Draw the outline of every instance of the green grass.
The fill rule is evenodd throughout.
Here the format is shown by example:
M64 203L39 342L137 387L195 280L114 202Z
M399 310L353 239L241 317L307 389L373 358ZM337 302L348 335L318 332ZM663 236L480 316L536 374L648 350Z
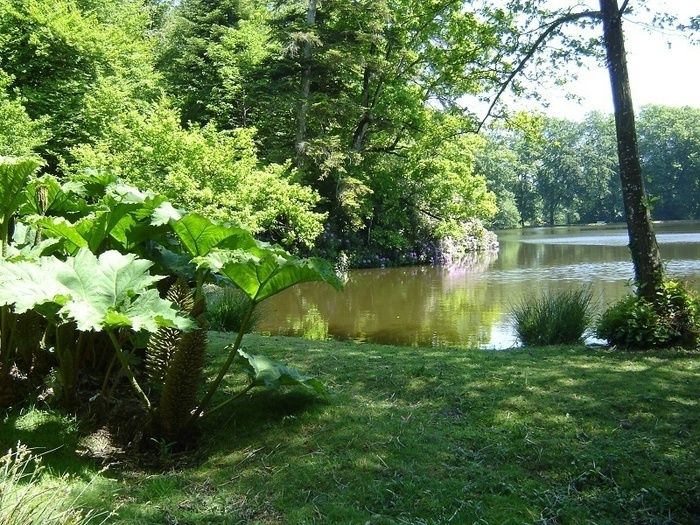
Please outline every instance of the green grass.
M178 457L164 473L120 465L101 475L82 501L97 508L119 508L116 523L141 524L309 524L586 523L695 523L700 521L700 352L630 353L589 350L583 347L554 347L498 352L426 348L401 348L344 342L312 342L292 338L247 336L246 351L268 355L323 378L336 394L328 404L297 391L274 393L258 391L229 405L204 423L200 449L183 464ZM66 470L89 478L86 460L74 455L75 466L64 464L71 447L79 446L74 422L49 414L63 425L66 444L56 475ZM9 418L0 433L0 439L21 437L30 447L34 438L31 429L16 429L22 418ZM213 335L212 353L220 357L225 336ZM48 442L41 423L36 428L36 440ZM101 465L92 463L92 474Z

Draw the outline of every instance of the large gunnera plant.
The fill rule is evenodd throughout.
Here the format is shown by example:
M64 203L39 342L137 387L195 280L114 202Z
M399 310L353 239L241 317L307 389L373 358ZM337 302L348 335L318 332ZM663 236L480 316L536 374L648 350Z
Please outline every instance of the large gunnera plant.
M36 177L38 161L0 158L0 403L4 393L16 394L14 378L22 375L17 363L32 362L36 353L51 357L56 379L54 393L68 408L76 408L87 375L91 398L120 402L124 392L114 387L126 377L153 429L167 440L180 440L191 434L195 422L209 407L234 361L239 358L250 379L243 393L256 386L300 385L323 393L321 383L279 363L240 351L243 336L250 328L256 307L266 299L295 284L307 281L324 281L339 289L342 285L328 262L316 258L300 259L275 246L256 241L248 231L174 208L164 197L130 187L107 173L87 173L64 182L50 176ZM228 356L200 398L208 331L204 283L224 280L241 291L244 306L233 344L227 347ZM151 334L143 367L139 358L147 335ZM101 396L93 396L96 376L101 376ZM235 396L228 396L216 406L224 405ZM113 370L118 362L121 374Z

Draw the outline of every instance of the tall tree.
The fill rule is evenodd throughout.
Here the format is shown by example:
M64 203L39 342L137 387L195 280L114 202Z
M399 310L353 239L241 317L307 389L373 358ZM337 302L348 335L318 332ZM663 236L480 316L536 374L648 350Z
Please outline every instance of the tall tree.
M663 282L663 268L662 261L652 224L643 182L632 99L627 67L622 24L622 15L629 0L624 1L623 9L619 9L617 0L600 0L601 16L603 24L604 41L612 91L616 127L617 145L623 196L628 232L630 241L629 245L635 270L635 278L641 296L653 301Z
M306 140L307 122L312 75L312 57L314 42L312 31L316 23L317 8L317 4L316 0L309 0L307 9L306 20L306 37L303 43L301 90L299 100L299 106L297 116L297 129L295 142L296 158L297 165L300 166L302 162Z
M543 131L543 138L542 142L545 146L542 150L541 162L536 174L536 181L537 189L542 199L544 216L549 226L554 226L558 215L563 213L567 216L564 222L568 222L576 203L576 189L577 183L583 176L582 162L578 153L581 146L579 124L561 119L546 119Z
M56 170L61 161L70 157L69 149L78 144L91 141L100 136L105 123L135 101L154 97L157 92L157 78L152 69L152 42L148 35L150 19L140 0L67 0L59 2L51 0L0 0L0 66L9 76L8 90L19 94L28 115L33 119L44 122L50 133L50 139L37 150L48 162L48 170Z

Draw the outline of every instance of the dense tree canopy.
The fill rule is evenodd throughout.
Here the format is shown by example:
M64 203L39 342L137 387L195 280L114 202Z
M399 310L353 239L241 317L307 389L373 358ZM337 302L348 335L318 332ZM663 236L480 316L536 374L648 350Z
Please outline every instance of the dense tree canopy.
M465 231L477 231L481 222L492 228L623 220L612 118L594 113L579 123L532 115L507 115L495 101L491 114L502 117L482 129L469 101L482 97L494 101L494 93L507 84L526 94L518 60L536 46L538 32L522 33L522 29L561 18L585 24L573 11L548 12L541 1L521 2L505 11L486 2L473 3L384 0L377 2L294 0L264 4L248 0L105 0L0 0L0 145L0 154L23 154L34 151L46 160L44 170L60 177L91 169L110 171L169 196L176 204L247 226L264 237L298 250L312 250L334 257L345 251L359 261L429 261L447 238L465 242ZM698 219L698 109L651 107L639 114L640 145L645 178L656 219ZM544 66L596 52L597 41L554 27L547 52L533 54L526 73L531 80L551 70Z

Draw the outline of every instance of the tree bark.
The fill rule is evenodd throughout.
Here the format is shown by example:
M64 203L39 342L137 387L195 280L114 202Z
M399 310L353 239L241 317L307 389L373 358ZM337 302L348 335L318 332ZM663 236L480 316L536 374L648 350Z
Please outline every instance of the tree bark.
M654 232L645 193L639 156L633 106L627 68L621 13L617 0L599 0L603 24L605 47L612 91L623 198L629 237L629 243L639 295L653 302L663 280L663 267L660 253Z
M353 134L353 142L352 146L354 151L359 152L363 150L365 138L372 120L371 111L371 96L370 92L371 80L373 75L372 66L368 64L364 67L363 78L363 83L361 103L362 105L362 115ZM370 50L370 56L374 55L376 51L376 46L372 43Z
M297 118L297 131L295 139L296 161L296 166L301 167L306 146L307 132L307 119L309 107L309 103L312 68L312 42L308 39L304 42L302 54L302 73L300 97ZM309 31L316 25L317 4L317 0L309 0L306 19L306 30Z

